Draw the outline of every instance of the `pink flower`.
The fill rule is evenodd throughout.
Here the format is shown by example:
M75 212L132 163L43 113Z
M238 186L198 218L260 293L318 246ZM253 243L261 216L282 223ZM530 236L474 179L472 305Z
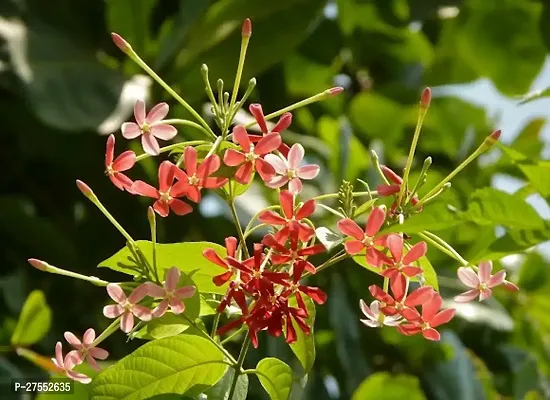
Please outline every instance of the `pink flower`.
M309 180L315 178L318 174L321 168L317 165L311 164L300 167L300 165L304 157L304 147L296 142L290 149L288 156L288 160L282 155L278 156L271 154L265 155L265 160L271 164L274 168L276 173L280 175L267 182L267 186L271 188L280 188L289 182L289 191L294 194L299 194L302 190L302 184L301 179Z
M275 174L275 168L261 157L279 148L282 139L278 133L271 133L266 135L254 146L251 142L249 137L244 127L239 125L234 128L233 133L233 138L242 147L242 152L232 149L228 149L224 155L224 163L229 166L240 166L235 175L235 180L242 184L246 184L250 182L253 172L257 171L262 179L266 182L270 181Z
M461 282L472 289L459 295L453 299L457 302L468 302L473 300L479 296L479 301L482 301L490 297L492 294L491 288L503 284L506 276L506 271L502 270L491 276L492 268L492 261L486 261L479 264L477 275L471 267L460 267L457 272L458 277Z
M142 285L135 289L127 298L121 287L112 283L107 285L107 291L109 295L117 304L104 306L103 315L108 318L116 318L121 316L120 327L123 332L127 333L131 331L134 325L134 316L143 321L147 321L151 320L152 316L151 310L144 306L136 304L144 298L148 293L147 288Z
M406 279L422 273L422 269L411 264L425 255L427 251L427 246L425 242L420 242L416 244L403 256L404 241L402 236L397 234L388 235L387 244L392 255L392 259L387 258L382 262L386 263L390 267L382 271L381 275L390 279L392 290L399 292L405 288L406 284Z
M268 128L263 111L261 104L256 103L249 105L249 110L256 120L261 131L263 136L257 135L249 135L250 139L253 143L256 143L264 136L270 133L280 133L285 130L289 127L292 121L292 114L288 112L282 114L279 120L270 132ZM288 155L290 148L284 143L282 141L277 150L281 153L286 157Z
M396 315L388 316L381 312L380 307L380 303L377 299L370 303L370 308L361 298L360 303L360 307L363 313L368 319L360 319L361 322L367 326L372 327L380 327L384 325L389 326L396 326L400 324L402 320L401 316L397 314Z
M447 309L439 311L442 305L442 297L436 293L433 297L422 305L422 313L421 318L399 326L397 328L399 332L407 336L421 333L426 339L434 341L440 340L440 334L435 328L450 321L455 315L455 309Z
M150 197L156 199L153 208L160 216L165 217L169 214L170 209L176 214L181 216L192 212L192 206L177 198L184 196L187 192L188 182L181 181L174 184L175 172L177 167L167 160L161 163L158 172L159 186L158 190L152 186L140 180L134 182L131 189L138 195Z
M195 293L197 289L193 286L184 286L177 288L181 273L177 267L172 267L167 271L165 281L163 287L157 285L151 282L145 283L148 295L152 297L163 299L153 311L153 317L160 317L165 314L169 306L174 314L182 314L185 310L185 303L180 299L191 298Z
M213 189L219 188L227 183L227 178L210 176L220 168L220 160L218 156L213 154L208 157L201 163L197 163L197 153L195 148L189 146L184 149L184 155L185 171L178 168L175 171L176 178L185 185L186 195L189 199L197 203L201 201L201 196L200 191L202 188Z
M114 157L115 135L109 135L107 142L105 160L106 173L113 184L121 190L126 190L132 193L131 187L133 183L133 181L121 172L131 169L136 164L136 154L132 151L126 151L121 154L113 161Z
M348 218L340 220L337 225L339 230L346 235L350 236L355 240L346 241L344 244L345 249L348 254L357 254L366 248L366 259L368 263L374 266L381 266L384 259L388 259L381 251L375 248L376 245L385 246L386 242L386 237L375 238L384 223L386 215L384 206L381 206L373 209L367 220L366 226L364 231L352 220Z
M106 350L92 346L95 339L95 333L94 329L90 328L83 334L83 339L81 342L72 332L65 332L64 336L68 343L72 345L76 350L77 361L80 365L85 358L93 369L100 371L100 368L95 359L105 360L109 354Z
M62 343L57 341L55 349L55 358L51 358L53 362L60 371L62 373L66 376L74 380L82 383L87 384L91 382L91 378L81 373L72 370L77 363L78 358L77 354L74 350L70 352L63 358L62 347Z
M126 139L134 139L141 135L142 146L145 152L151 155L158 155L160 150L157 138L163 140L171 140L176 136L177 132L176 128L168 124L162 123L162 119L169 113L169 107L167 103L159 103L152 108L147 115L144 101L139 100L135 103L134 110L134 116L137 123L129 122L122 124L121 130L123 135Z

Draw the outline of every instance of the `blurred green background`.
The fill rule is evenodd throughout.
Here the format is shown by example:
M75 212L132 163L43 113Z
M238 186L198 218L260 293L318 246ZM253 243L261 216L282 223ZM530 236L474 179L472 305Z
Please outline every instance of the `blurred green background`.
M432 86L434 97L419 144L416 166L429 154L434 160L427 189L462 161L494 129L503 128L503 142L526 156L537 168L529 183L511 159L495 149L457 176L444 199L462 209L473 189L494 184L508 193L518 190L548 219L550 192L548 163L537 161L547 152L544 127L550 108L544 99L520 106L518 98L533 90L550 86L550 66L546 61L550 46L550 1L544 0L211 0L100 0L75 2L67 0L1 0L0 5L0 149L3 171L0 177L0 378L36 376L41 370L15 354L9 343L24 301L32 290L42 290L52 313L48 334L31 349L49 357L66 329L80 335L90 326L100 331L109 324L100 311L108 301L105 290L83 282L41 273L25 263L29 256L46 260L56 266L114 281L122 277L96 265L124 246L124 239L76 188L75 179L85 180L134 238L149 238L145 200L118 191L104 175L105 134L117 133L117 154L129 144L119 135L120 124L130 118L132 105L139 98L148 98L148 104L166 100L171 106L170 118L190 116L111 43L109 32L118 31L171 86L202 113L206 99L199 69L203 62L209 66L213 87L219 77L231 88L238 58L241 21L250 16L254 28L242 82L256 76L259 83L249 101L262 103L266 114L338 84L347 88L342 95L295 112L293 123L283 139L304 144L309 159L323 166L320 177L304 189L304 197L337 191L341 180L363 179L373 186L378 183L370 165L369 150L375 148L384 163L397 170L403 168L415 123L419 95L424 85ZM536 246L550 239L550 223L541 230L517 233L501 226L465 224L441 232L467 259L487 250L498 237L513 238L493 252L496 267L507 267L511 281L519 282L521 293L511 294L496 290L496 296L484 304L469 304L458 309L458 316L444 329L442 343L431 343L419 337L403 337L391 329L375 330L360 325L359 298L371 302L367 287L381 279L352 261L337 264L310 281L329 293L328 304L318 308L316 324L317 359L301 399L413 399L461 400L550 398L550 308L549 251ZM234 232L228 210L211 194L191 216L161 220L159 233L161 242L206 240L219 243ZM464 288L456 280L457 263L431 248L428 254L440 277L443 298L450 299ZM250 352L245 367L266 356L278 356L294 367L297 363L284 341L261 335L259 350ZM260 186L253 186L238 206L243 221L275 199ZM104 343L115 361L141 343L115 334ZM156 182L156 159L132 169L131 177ZM334 228L335 216L318 209L316 223ZM250 399L267 398L255 377L251 379ZM200 138L195 131L180 127L180 139ZM239 342L229 344L232 352L238 352ZM40 325L48 328L47 315Z

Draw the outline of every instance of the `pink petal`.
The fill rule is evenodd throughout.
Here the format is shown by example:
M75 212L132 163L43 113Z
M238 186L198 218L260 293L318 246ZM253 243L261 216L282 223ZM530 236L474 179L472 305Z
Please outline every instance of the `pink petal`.
M139 125L143 125L145 123L146 119L146 111L145 102L142 100L137 100L134 106L134 116L136 121Z
M184 312L185 308L185 306L183 302L179 299L175 298L171 298L169 301L171 310L175 314L180 314Z
M284 175L279 175L274 178L268 182L266 182L266 186L270 188L276 189L281 187L285 185L289 180L288 176Z
M492 262L490 261L484 261L486 262L481 262L478 267L478 273L479 281L482 283L487 283L491 276L492 270Z
M224 158L223 160L226 165L231 166L236 166L241 164L245 162L246 158L244 154L240 152L233 149L229 149L225 151Z
M189 298L194 296L196 292L196 288L193 286L184 286L176 290L174 294L178 297L182 299L185 298Z
M136 154L132 151L125 151L117 157L114 161L112 165L113 170L118 171L125 171L131 169L135 165L136 161Z
M112 164L114 156L114 154L115 136L111 134L108 138L106 146L105 161L105 166L107 167Z
M64 368L64 361L62 351L62 344L59 340L56 344L55 349L55 362L59 368L63 369Z
M469 302L477 298L480 293L478 289L472 289L470 290L465 292L458 295L454 297L454 301L458 303L464 303Z
M347 253L351 255L357 254L361 252L365 247L363 243L360 241L356 240L352 240L344 243L344 246Z
M470 267L460 267L457 271L457 275L460 281L465 285L471 288L477 288L480 283L478 276L475 273Z
M154 106L149 112L146 117L146 121L148 124L152 124L161 120L167 115L169 111L169 107L167 103L163 102Z
M121 190L125 190L126 186L127 187L123 181L117 178L120 178L116 175L119 175L117 174L113 175L109 175L109 178L114 185Z
M81 373L79 373L75 371L69 371L68 370L67 375L74 380L84 384L89 384L92 380L91 378Z
M80 349L82 346L82 342L72 333L68 331L64 333L64 336L67 342L77 349Z
M395 234L393 234L388 236L388 247L390 251L395 262L399 262L402 261L403 243L403 239L401 235Z
M305 153L305 151L302 145L298 143L295 143L290 149L288 156L288 163L289 169L294 170L296 170L300 165L303 160Z
M363 240L364 236L364 232L352 219L347 218L339 221L337 224L338 229L343 233L349 236L351 236L358 240Z
M271 180L275 174L275 171L271 164L260 158L256 160L254 165L256 170L264 182L267 182Z
M281 142L281 138L279 133L271 133L264 136L257 144L254 149L254 153L260 155L264 155L271 152L275 150L280 146Z
M264 158L267 162L271 164L275 170L277 174L279 174L283 175L287 173L288 169L288 168L283 159L282 160L279 156L272 154L267 154Z
M244 153L248 153L250 152L251 144L250 139L246 130L243 126L239 125L238 125L234 127L233 131L233 135L234 141L236 141L241 147Z
M144 284L147 289L147 295L151 297L158 298L163 298L165 295L165 289L162 287L152 282L147 282L142 284L143 286Z
M491 289L484 289L486 290L482 290L480 293L479 301L483 301L491 297L492 293Z
M127 122L122 124L121 129L122 134L124 138L129 139L133 139L141 135L142 133L140 126L135 123L131 122Z
M176 128L170 125L166 124L160 124L156 125L151 126L151 135L159 139L167 141L172 139L176 136L178 132Z
M134 305L132 309L132 313L137 317L143 321L147 321L151 320L153 316L152 314L152 310L144 306L140 305Z
M71 369L76 365L77 365L81 364L84 360L84 356L77 350L71 350L65 357L65 361L64 361L66 370L67 369Z
M318 175L320 171L320 167L317 165L313 164L309 164L304 166L297 169L297 175L299 178L308 180L313 179Z
M386 213L384 207L378 207L373 209L368 218L366 225L365 232L367 236L374 237L379 231L383 224L385 220Z
M134 325L134 317L132 313L128 311L125 311L122 315L120 322L120 328L123 332L128 333L131 331Z
M168 308L169 302L167 299L165 299L162 301L153 309L152 314L154 318L159 318L163 316L166 312Z
M179 281L181 274L180 270L176 267L172 267L167 271L166 276L165 283L164 285L167 291L171 291L175 290Z
M93 328L90 328L86 330L83 336L83 344L86 346L90 346L93 342L94 341L96 336L95 331Z
M361 322L367 326L374 328L379 327L381 326L379 322L376 320L364 319L360 319L360 323Z
M97 359L104 360L104 359L108 358L109 354L107 351L101 348L99 348L95 347L97 348L92 348L88 350L89 354L93 357Z
M419 242L413 246L403 258L403 263L405 264L409 264L417 260L425 255L427 251L427 244L424 242Z
M127 298L124 292L120 286L116 284L112 283L111 283L107 285L106 289L108 294L116 303L121 304L126 303L124 302L128 299Z
M438 341L440 340L440 336L439 332L432 328L427 329L422 331L422 335L427 339L433 341Z
M293 178L289 183L289 191L294 194L296 195L300 193L302 191L303 187L301 180L298 178Z
M147 296L149 292L149 286L144 284L142 284L136 288L132 291L128 298L128 302L131 304L135 304L137 303Z
M364 301L364 300L361 299L360 302L360 307L363 314L371 319L376 320L377 318L377 317L371 310Z
M132 183L132 190L137 194L143 196L149 197L157 199L159 198L159 195L157 189L146 183L142 181L138 180Z
M100 371L101 369L100 367L93 357L88 353L87 357L86 355L86 360L89 364L91 368L97 371Z
M103 308L103 313L105 317L110 318L116 318L121 315L124 311L123 307L117 304L115 305L108 305Z
M487 283L488 287L492 288L501 284L504 282L506 275L506 271L504 270L500 270L502 271L498 271L495 275L491 276Z
M158 200L153 204L153 208L157 213L159 215L162 217L167 217L169 213L170 208L168 204L159 200Z
M158 155L160 151L159 145L157 140L152 134L148 133L143 135L142 136L141 141L143 149L147 154L154 156Z
M435 327L444 324L448 322L454 317L456 310L454 309L446 309L436 314L430 321L430 326Z
M221 165L220 158L216 154L212 154L202 162L199 166L197 171L197 175L202 179L204 179L211 175L219 169Z

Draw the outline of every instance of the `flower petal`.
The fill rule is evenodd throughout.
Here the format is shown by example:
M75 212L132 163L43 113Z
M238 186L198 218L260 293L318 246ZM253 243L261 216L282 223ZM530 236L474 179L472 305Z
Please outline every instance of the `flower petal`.
M253 115L261 130L265 135L268 131L268 130L266 122L261 105L257 103L252 103L254 104L250 104L249 109L250 113Z
M132 309L132 313L141 320L143 321L147 321L151 320L153 316L152 314L152 310L144 306L140 305L134 305Z
M146 108L145 103L144 101L140 99L139 101L138 99L134 105L134 116L137 123L137 124L142 125L146 120Z
M115 136L111 134L108 138L107 140L105 158L105 166L107 167L111 165L113 161L114 157Z
M91 378L81 373L74 371L68 371L67 374L70 378L83 384L89 384L92 380Z
M368 218L366 224L365 232L367 236L374 237L379 231L383 224L385 220L386 215L384 207L377 207L373 209Z
M290 149L288 156L288 165L289 169L294 170L298 169L298 168L303 160L305 153L305 151L302 145L298 143L295 143Z
M168 308L169 304L169 300L165 299L162 301L153 309L152 314L154 318L159 318L163 316L166 312Z
M162 287L152 282L146 282L141 285L145 285L147 289L147 295L154 298L163 298L165 295L165 289Z
M251 144L250 139L246 130L242 125L238 125L234 127L233 131L233 135L234 141L236 141L241 147L244 153L246 153L250 152Z
M291 219L294 215L294 195L288 191L281 191L279 197L280 202L283 213L286 217L287 219Z
M87 346L90 346L93 342L94 341L96 336L95 331L93 328L90 328L86 330L83 336L83 344Z
M270 188L276 189L281 187L285 185L289 180L288 176L284 175L279 175L270 180L271 181L266 182L266 186Z
M279 133L271 133L264 136L257 144L254 149L254 153L258 155L264 155L271 152L275 150L280 146L281 142L281 138Z
M68 331L67 330L64 334L65 340L74 347L74 348L79 349L82 347L82 342L72 333Z
M94 358L102 360L108 358L109 354L107 351L101 348L96 348L98 347L89 349L89 352Z
M488 287L492 288L501 284L504 282L506 275L506 271L504 270L500 270L502 271L499 271L495 274L491 276L487 283Z
M131 122L127 122L122 124L121 129L122 134L124 138L128 139L132 139L136 138L142 134L142 132L140 126L135 123Z
M132 313L128 311L127 311L122 314L122 316L120 322L120 328L123 332L128 333L131 331L134 325L134 317Z
M281 116L279 120L274 127L273 126L272 132L279 132L279 133L288 128L292 122L292 114L289 112L287 112L282 115Z
M237 151L233 149L229 149L225 151L224 158L223 160L226 165L231 166L236 166L242 164L246 159L245 155L241 152Z
M170 207L175 214L181 216L191 213L193 209L190 205L183 201L178 199L173 199L170 203Z
M131 304L136 304L148 295L150 289L149 289L148 285L144 284L141 285L134 289L128 297L128 302Z
M286 223L286 219L285 219L278 214L273 211L269 210L265 211L263 211L258 217L259 220L264 223L272 225L285 225Z
M482 290L480 293L479 301L483 301L491 297L492 293L491 289L484 289L486 290Z
M169 214L170 209L168 204L165 202L158 200L153 204L153 208L157 213L158 215L162 217L167 217Z
M297 212L295 218L296 216L296 220L300 221L301 219L309 217L315 210L316 205L315 200L311 199L303 203L303 204Z
M171 267L167 272L166 274L164 286L165 287L167 291L171 291L175 290L179 281L181 274L180 270L176 267Z
M192 176L197 172L197 152L195 148L191 146L187 146L184 151L184 160L185 168L187 175Z
M275 174L275 171L272 165L265 161L264 159L259 158L255 160L255 164L254 165L256 170L264 182L267 182L271 180Z
M167 141L172 139L176 136L178 132L176 128L168 124L159 124L157 125L153 125L151 128L151 135L159 139Z
M427 244L424 242L419 242L413 246L403 258L403 263L405 264L409 264L417 260L425 255L427 251Z
M440 325L444 324L448 322L454 317L456 310L454 309L446 309L438 313L431 319L430 324L432 327L436 327Z
M123 290L119 285L112 283L111 283L107 285L106 289L108 294L116 303L120 304L124 303L127 299L127 298Z
M469 302L477 298L480 293L478 289L472 289L470 290L465 292L458 295L454 297L454 301L458 303L464 303Z
M198 167L197 174L199 178L204 179L211 175L219 169L221 164L220 159L216 154L212 154L203 161Z
M163 102L156 105L150 110L145 119L148 124L152 124L161 120L166 117L169 111L169 107L167 103Z
M239 183L245 185L249 183L252 178L253 168L254 170L254 166L253 164L249 162L244 162L239 169L236 171L235 176L235 180Z
M361 322L367 326L374 328L379 327L382 325L376 320L364 319L360 319L360 323Z
M194 296L196 292L196 288L191 285L187 285L189 286L185 286L181 287L175 291L175 295L181 299L188 298L190 298Z
M303 187L301 180L298 178L294 178L290 180L289 185L289 191L292 193L297 195L298 194L302 191Z
M116 158L112 164L113 170L118 171L125 171L131 169L135 165L136 161L136 154L132 151L125 151Z
M430 328L422 331L422 335L427 339L433 341L439 341L440 339L440 335L438 331L432 328Z
M353 220L346 218L338 221L337 226L340 231L345 234L353 237L358 240L363 240L364 236L363 230Z
M492 261L484 261L486 262L481 262L478 266L478 273L479 281L482 283L487 283L491 276L492 270Z
M477 287L480 283L478 276L475 273L470 267L459 267L457 271L457 275L460 281L465 285L471 288L477 288Z
M180 299L176 298L171 298L169 301L170 307L173 313L176 314L180 314L184 312L185 308L185 304Z
M384 175L391 181L397 185L399 185L403 182L402 178L389 168L383 165L382 164L381 168Z
M370 319L375 320L377 319L377 315L375 315L375 314L364 301L362 298L360 301L360 308L364 315L368 317Z
M310 164L304 166L297 169L297 176L302 179L310 180L316 178L320 171L320 166L314 164Z
M430 322L435 315L441 307L442 303L442 299L440 295L436 293L430 300L423 304L422 313L422 317L426 322Z
M142 181L138 180L133 182L132 187L131 187L134 192L139 195L153 198L158 199L159 195L157 189L146 183Z
M352 240L350 241L346 241L344 244L345 249L348 254L352 255L360 253L365 247L363 243L361 241L357 240Z
M396 194L400 191L400 186L398 185L387 185L381 184L376 187L377 192L379 196L388 196Z
M214 249L210 248L206 248L208 249L203 250L202 255L206 258L211 262L212 262L226 269L227 269L227 265L225 261L216 253Z
M403 238L401 235L397 234L392 234L388 236L388 247L390 251L395 262L399 262L402 261L403 245Z
M167 192L172 186L174 181L175 173L176 166L169 161L163 161L160 165L158 170L159 190L161 192Z
M113 304L115 305L108 305L103 308L103 315L107 318L116 318L120 316L124 311L123 307L117 304Z
M147 154L154 156L159 155L160 151L159 145L157 140L152 134L148 133L143 135L142 136L141 141L143 149Z
M274 168L277 174L279 174L283 175L287 173L288 169L287 165L286 165L284 160L280 157L274 154L267 154L264 158L265 160L271 164Z

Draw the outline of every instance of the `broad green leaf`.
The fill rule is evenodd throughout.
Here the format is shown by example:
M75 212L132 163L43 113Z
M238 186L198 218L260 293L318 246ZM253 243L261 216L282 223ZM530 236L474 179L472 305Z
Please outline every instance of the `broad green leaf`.
M46 302L45 294L41 291L35 289L27 298L24 304L17 324L11 338L12 345L21 346L28 346L39 342L49 331L51 323L51 311Z
M538 229L543 228L543 221L537 212L527 203L521 197L514 195L492 188L477 189L468 199L468 209L462 215L463 218L471 221L479 225L501 225L513 228Z
M264 358L257 364L256 371L259 381L268 394L271 400L288 400L290 396L293 383L293 376L292 369L282 361L276 358Z
M202 254L203 250L209 248L213 248L221 257L225 257L226 253L225 248L215 243L203 242L184 242L180 243L157 244L157 264L159 269L166 269L175 266L190 276L193 279L200 293L208 293L225 294L226 290L226 285L219 287L212 282L212 278L217 275L224 272L223 269L207 260ZM106 267L113 270L136 276L138 275L137 266L129 249L125 247L114 255L99 264L98 267ZM140 240L136 243L152 266L152 242L148 241Z
M360 216L370 210L374 205L378 199L369 199L362 204L355 210L354 215L354 219Z
M205 316L212 315L216 314L214 303L219 304L219 301L208 298L207 297L206 299L204 295L200 295L200 315L198 316Z
M517 283L523 292L529 293L544 289L550 277L548 269L544 259L538 252L530 252L526 254L526 258L520 267L519 276Z
M544 146L544 143L541 137L543 133L543 130L547 122L545 118L534 118L525 125L519 134L514 140L510 146L515 150L520 152L528 159L534 159L539 158Z
M304 371L304 375L309 373L313 366L315 361L316 351L314 333L314 327L316 311L315 304L309 297L302 295L302 297L306 305L308 313L308 316L306 320L308 325L311 329L309 336L305 334L295 321L291 321L296 332L297 338L296 342L290 344L290 347L302 365ZM297 301L294 295L289 301L289 305L292 307L297 307ZM285 338L286 336L286 330L285 332Z
M138 1L130 0L107 0L107 13L106 13L108 29L119 34L130 43L133 49L139 54L143 56L147 49L147 45L149 40L151 22L150 20L151 14L158 0L142 0Z
M361 383L357 390L353 393L352 400L399 400L403 399L416 400L425 400L426 398L421 389L419 380L416 377L407 375L392 375L386 372L380 372L371 375Z
M247 400L247 398L249 383L248 375L242 373L237 379L236 388L234 393L232 399L229 399L230 391L235 371L234 368L228 368L221 380L219 381L212 387L205 392L207 396L208 400Z
M139 400L165 393L185 394L189 396L197 395L213 385L221 379L226 370L227 366L224 362L222 353L216 346L206 339L195 335L180 335L148 342L112 366L101 372L94 380L91 385L91 400L123 399L128 400Z
M461 217L460 213L451 209L449 205L441 202L434 203L426 205L422 211L409 217L401 224L395 224L383 229L380 233L401 232L412 234L417 233L425 230L434 231L449 229L465 222Z

